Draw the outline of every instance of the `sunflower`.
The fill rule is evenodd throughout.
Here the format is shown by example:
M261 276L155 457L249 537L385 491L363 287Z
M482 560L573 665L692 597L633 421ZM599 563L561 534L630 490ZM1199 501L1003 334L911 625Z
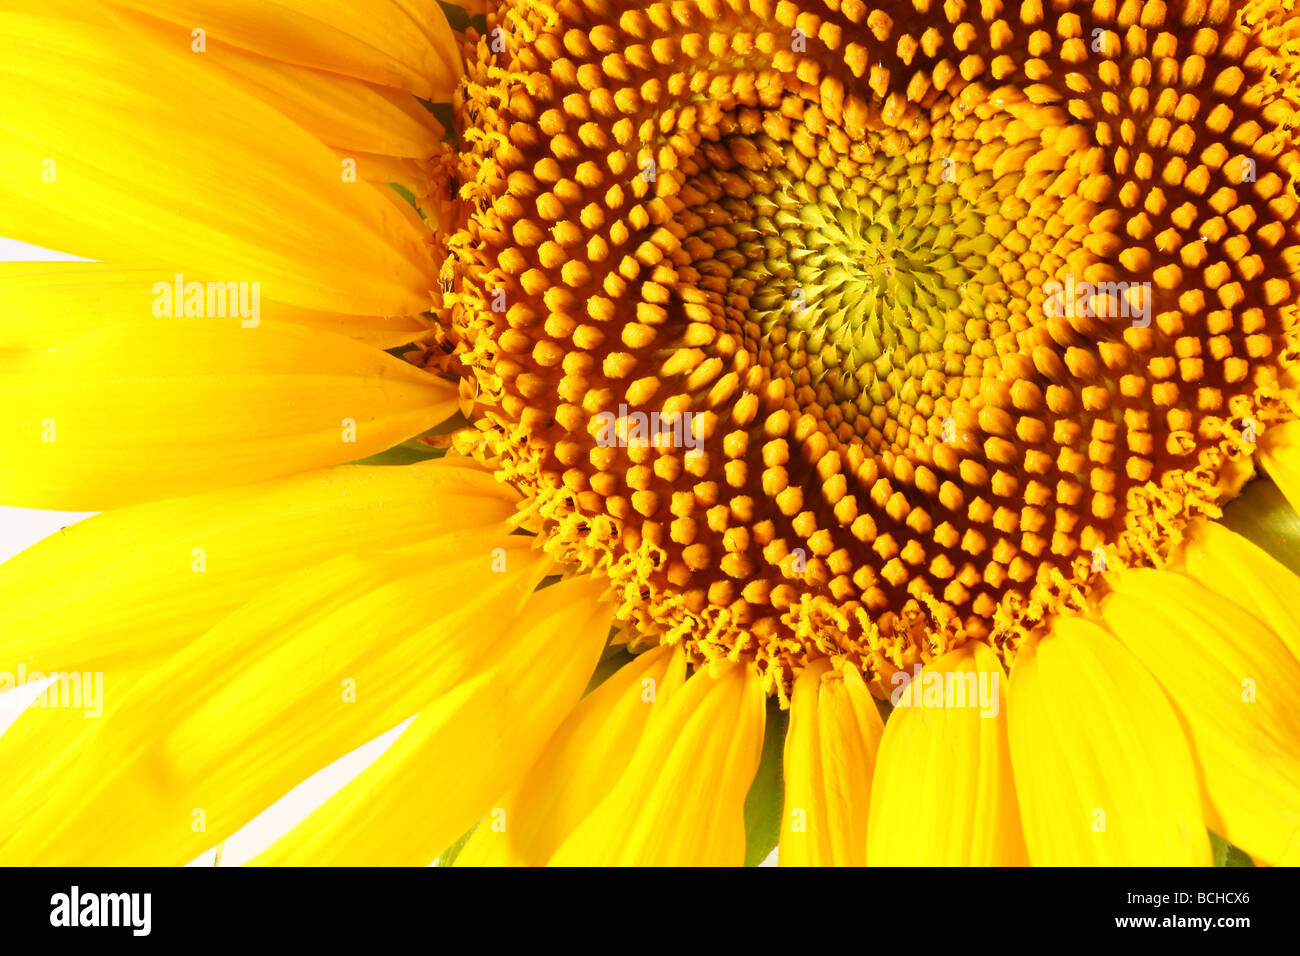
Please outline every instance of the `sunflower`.
M66 705L31 708L0 740L0 863L183 864L220 843L308 775L400 724L395 743L253 861L265 864L743 864L778 846L781 864L1206 864L1242 853L1268 865L1300 861L1300 383L1296 328L1300 270L1300 23L1289 2L718 0L514 0L468 9L422 0L118 0L104 3L0 2L0 233L94 261L4 265L0 282L0 504L100 512L0 566L0 680L103 678L102 717Z

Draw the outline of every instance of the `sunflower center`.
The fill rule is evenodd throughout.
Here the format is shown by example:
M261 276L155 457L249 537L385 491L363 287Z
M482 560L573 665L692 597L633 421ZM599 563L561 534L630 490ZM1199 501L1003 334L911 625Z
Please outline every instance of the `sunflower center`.
M838 403L856 404L863 394L873 403L885 403L889 377L926 365L924 356L941 354L949 332L960 336L965 323L959 318L963 298L975 312L981 284L971 281L986 265L977 245L957 234L954 218L976 236L982 231L977 211L960 198L954 185L924 181L941 175L920 165L915 168L924 188L910 187L907 167L891 175L887 163L880 162L870 177L847 178L836 169L819 189L793 177L775 143L761 143L777 164L766 176L775 187L771 193L758 193L747 203L746 218L731 223L733 232L750 261L736 278L755 284L747 315L763 329L759 351L778 361L791 359L809 368L813 382L827 384Z
M1024 2L1013 19L999 4L848 3L825 9L744 0L661 3L615 12L594 0L569 4L506 3L480 42L465 90L461 196L470 212L447 261L455 364L479 378L480 452L531 495L536 525L557 557L608 575L629 618L649 640L685 641L694 656L750 659L779 694L809 659L847 657L877 681L969 639L986 640L1006 655L1056 608L1082 606L1108 564L1158 561L1188 516L1213 510L1228 489L1227 468L1283 409L1277 370L1291 361L1297 201L1281 173L1299 160L1285 85L1297 70L1214 4L1165 27L1161 5L1099 3L1061 14Z

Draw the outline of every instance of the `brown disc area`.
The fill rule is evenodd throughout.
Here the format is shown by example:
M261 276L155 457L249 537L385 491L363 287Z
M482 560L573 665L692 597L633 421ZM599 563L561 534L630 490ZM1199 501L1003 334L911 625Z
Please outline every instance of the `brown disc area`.
M877 679L973 638L1007 651L1056 608L1081 605L1107 565L1156 562L1181 524L1229 493L1257 432L1289 414L1277 381L1290 359L1299 250L1290 169L1296 165L1294 28L1268 4L1060 3L778 3L706 0L640 6L595 2L506 4L476 43L462 106L464 224L452 237L447 270L455 361L478 377L481 452L530 494L539 527L556 556L610 574L627 617L651 640L686 640L695 657L750 658L781 692L806 659L843 656Z

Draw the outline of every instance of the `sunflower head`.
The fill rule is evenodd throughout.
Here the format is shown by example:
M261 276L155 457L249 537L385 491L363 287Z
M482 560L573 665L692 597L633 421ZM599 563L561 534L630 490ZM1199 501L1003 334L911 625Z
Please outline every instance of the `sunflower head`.
M306 802L348 754L371 762L255 858L258 863L740 864L779 849L782 864L1202 864L1225 860L1229 843L1267 865L1300 862L1300 410L1296 367L1300 31L1292 0L894 0L492 1L488 15L430 1L26 0L0 12L6 136L0 143L0 233L86 259L0 268L0 504L97 512L0 566L0 689L51 676L43 698L0 736L0 862L181 864L235 836L280 799ZM1277 481L1245 483L1257 461Z
M481 448L531 495L533 513L556 556L609 574L628 617L652 640L687 643L694 659L749 659L781 693L809 660L846 658L877 680L975 638L1009 654L1057 609L1082 607L1110 567L1163 562L1188 518L1209 513L1242 482L1258 432L1290 414L1282 373L1292 362L1297 245L1294 228L1296 25L1262 2L1234 17L1228 4L1078 3L1050 16L1040 3L799 4L710 0L619 10L605 3L505 4L472 44L463 108L465 224L452 241L450 305L459 360L478 377Z

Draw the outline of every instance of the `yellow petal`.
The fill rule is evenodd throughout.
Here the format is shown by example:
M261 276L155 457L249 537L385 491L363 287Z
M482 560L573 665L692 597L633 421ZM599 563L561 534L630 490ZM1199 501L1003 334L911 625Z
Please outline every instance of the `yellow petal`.
M871 780L883 727L879 712L858 671L848 664L841 673L827 663L806 668L795 682L784 754L785 795L779 857L781 866L865 866Z
M0 791L7 796L42 775L59 749L76 750L93 732L109 701L121 699L139 679L138 674L124 672L64 671L58 680L39 695L0 735ZM0 842L22 822L16 818L0 821ZM47 673L33 678L38 681L52 675ZM4 679L0 677L0 687L8 688Z
M162 324L173 320L154 313L161 297L174 307L175 276L160 278L157 268L123 267L97 262L0 262L0 349L42 349L102 330L106 326L122 322L156 319ZM308 310L259 299L259 321L286 322L350 337L384 350L410 342L428 331L429 323L419 316L399 317L360 316ZM222 297L213 299L231 319L228 326L247 321L238 317L241 300L224 296L229 290L221 286ZM185 279L204 283L206 308L206 278L196 275ZM160 282L172 291L154 290Z
M1209 826L1253 857L1275 864L1300 862L1300 665L1268 627L1248 612L1178 574L1147 569L1121 571L1114 579L1116 591L1102 606L1103 620L1160 682L1184 721L1213 811L1206 811Z
M212 39L201 59L205 68L215 70L241 88L275 108L332 148L426 159L434 154L445 133L441 125L413 94L324 71L302 67L247 52ZM140 28L183 48L191 43L191 27L141 17Z
M1183 555L1185 573L1204 587L1221 595L1231 602L1245 609L1265 623L1286 645L1294 657L1300 660L1300 608L1294 599L1300 591L1300 578L1254 543L1216 522L1202 521L1189 531L1189 539Z
M249 330L200 319L121 323L45 350L0 351L0 453L7 465L0 474L0 504L66 510L96 510L241 484L366 457L433 427L457 410L454 386L378 350L350 340L289 325L262 324Z
M352 150L346 151L336 150L341 165L353 171L360 180L371 183L398 185L414 196L426 196L431 188L427 167L417 160ZM411 220L414 228L420 224L419 214L396 191L389 189L390 201L397 205L403 216Z
M565 840L551 860L552 865L738 866L744 863L746 840L743 815L745 798L759 763L765 723L765 701L759 677L744 663L727 663L697 671L653 717L627 770L603 801Z
M335 150L387 155L424 160L434 155L445 133L433 114L412 96L365 83L291 67L255 57L231 55L224 63L249 88Z
M404 467L341 467L242 488L111 511L64 529L0 567L0 689L55 673L68 673L73 693L27 710L0 738L0 785L13 787L34 777L62 741L66 745L95 726L85 716L102 710L105 700L120 700L135 674L195 639L231 610L294 573L342 552L384 550L462 529L505 524L519 495L481 469L464 467L457 458Z
M1211 865L1212 858L1191 751L1173 708L1147 670L1112 636L1096 625L1076 618L1056 622L1051 636L1019 654L1013 668L1009 698L1010 745L1026 843L1036 866L1138 866Z
M459 52L444 13L437 3L417 3L410 0L372 0L362 5L342 0L113 0L118 6L134 8L190 29L202 28L208 37L284 62L319 69L405 90L434 101L450 101L462 70Z
M235 608L298 571L348 551L388 550L457 530L504 523L513 513L517 495L485 471L451 467L440 461L404 467L345 466L238 488L109 511L68 527L0 566L0 672L113 671L147 668L194 639Z
M85 738L60 740L44 773L0 802L0 830L19 827L0 848L0 863L179 865L228 836L310 774L403 721L476 672L512 624L519 607L550 564L525 538L501 531L458 532L415 547L378 555L342 556L296 576L251 601L161 665L139 677L122 699L106 701L104 714Z
M886 724L874 773L867 845L868 865L1023 865L1026 861L1007 740L1003 670L994 653L982 644L971 644L944 655L923 669L919 678L906 685Z
M612 789L631 761L653 707L669 700L685 679L685 658L679 647L659 646L634 658L602 683L574 709L515 791L501 801L500 815L492 814L478 826L456 860L457 866L545 865L563 841Z
M480 673L422 711L387 752L253 862L259 865L426 865L492 808L492 801L517 782L552 733L577 702L607 639L613 609L598 602L606 584L583 577L554 585L536 594L524 607L519 620ZM500 808L491 812L489 825L509 827L512 821Z
M1300 421L1292 421L1270 426L1259 436L1258 457L1268 474L1283 493L1294 510L1300 513Z
M258 283L261 297L309 309L367 315L417 315L427 309L438 271L424 232L415 228L378 187L348 179L335 153L287 117L214 70L202 69L198 54L161 43L143 31L47 17L0 13L6 55L0 62L0 97L7 105L0 118L0 234L92 259L160 266L159 282L188 270L211 281Z

